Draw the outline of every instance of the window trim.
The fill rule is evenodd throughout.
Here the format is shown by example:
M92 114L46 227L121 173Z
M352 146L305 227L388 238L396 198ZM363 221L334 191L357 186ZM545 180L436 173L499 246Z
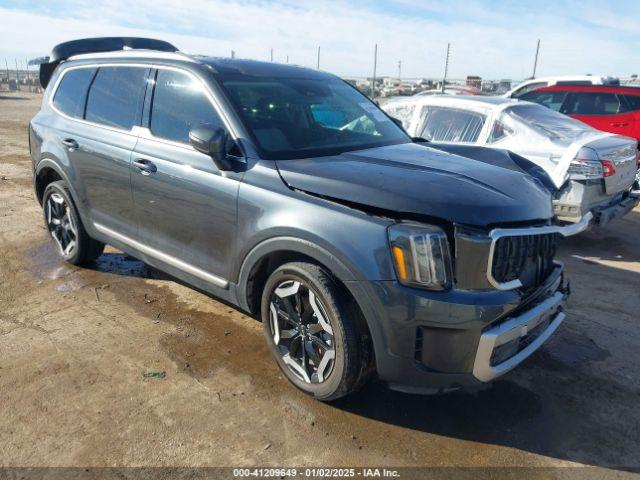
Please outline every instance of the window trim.
M176 71L184 73L202 85L205 95L222 121L227 131L243 153L242 159L246 157L238 132L233 128L232 123L213 92L206 83L199 76L184 68L172 66L138 62L116 62L112 63L95 63L70 66L64 69L56 80L48 100L49 106L58 114L69 120L104 129L160 142L198 152L188 143L175 142L154 136L149 129L150 115L146 125L134 125L130 130L126 130L69 116L58 109L53 104L53 100L63 78L69 71L84 68L121 67L137 67L149 69L149 73L162 69ZM146 88L144 93L146 102L147 96L152 95L155 88L155 77L152 89ZM141 116L144 112L145 103L143 100ZM147 76L148 83L151 76Z

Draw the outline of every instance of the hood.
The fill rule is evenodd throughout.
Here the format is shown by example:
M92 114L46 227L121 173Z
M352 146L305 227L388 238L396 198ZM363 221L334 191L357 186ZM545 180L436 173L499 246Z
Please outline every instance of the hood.
M423 215L475 226L484 226L501 223L546 220L553 216L551 195L541 182L530 175L415 144L403 144L344 153L339 155L304 159L277 161L277 167L285 183L293 188L313 194L404 214Z

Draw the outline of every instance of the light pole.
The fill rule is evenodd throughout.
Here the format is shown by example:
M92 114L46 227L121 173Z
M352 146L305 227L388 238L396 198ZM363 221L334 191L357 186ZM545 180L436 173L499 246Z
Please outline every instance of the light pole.
M378 47L377 42L374 46L374 54L373 73L371 85L371 98L375 100L375 86L376 80L377 58L377 53Z
M537 67L538 60L539 54L540 43L540 39L538 39L537 44L535 56L534 61L533 71L532 74L532 78L535 78Z

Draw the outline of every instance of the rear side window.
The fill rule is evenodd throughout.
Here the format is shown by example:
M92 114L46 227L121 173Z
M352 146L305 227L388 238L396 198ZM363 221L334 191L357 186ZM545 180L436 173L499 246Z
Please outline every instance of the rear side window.
M536 103L547 107L555 111L559 111L568 92L558 91L533 91L519 97L519 99Z
M631 111L636 111L640 110L640 95L625 95L625 98L629 106Z
M148 69L137 67L101 67L98 72L92 84L87 98L86 115L86 120L93 122L126 130L130 130L136 123L137 119L141 112L146 84Z
M54 106L60 111L67 115L78 118L82 118L84 114L84 107L88 88L96 72L96 68L81 68L67 71L64 75L56 91L53 101Z
M209 124L215 127L224 128L221 120L205 93L204 88L200 82L181 72L160 69L157 74L151 111L150 129L154 136L177 142L188 143L189 132L192 128L201 124Z
M486 118L483 114L456 109L437 107L428 107L423 112L426 116L420 136L435 142L468 143L473 143L477 140L483 128Z
M590 92L570 92L561 112L570 115L614 115L628 111L625 105L621 103L617 95L612 93Z

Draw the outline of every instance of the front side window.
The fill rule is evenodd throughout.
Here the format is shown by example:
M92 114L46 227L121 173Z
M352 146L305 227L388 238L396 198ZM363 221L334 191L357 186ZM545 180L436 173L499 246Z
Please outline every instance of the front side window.
M559 112L568 93L567 92L559 91L533 91L519 97L520 100L534 102Z
M206 124L223 128L223 124L206 94L201 82L184 73L171 70L160 69L157 74L150 117L150 129L154 136L181 143L189 143L189 132L192 128L201 124Z
M345 82L337 79L252 77L238 74L218 75L219 82L225 90L241 120L255 141L263 157L269 159L288 159L337 154L347 151L401 143L409 143L410 139L394 122L366 97Z
M477 141L484 125L486 117L479 113L450 108L440 107L427 107L423 113L425 117L422 129L420 136L434 142L463 143L472 143Z
M640 95L625 95L625 98L629 106L631 111L639 111L640 109Z
M523 95L534 90L547 86L547 82L534 82L536 83L531 83L524 86L517 90L512 94L512 98L519 98Z
M137 119L141 112L145 89L148 69L140 67L100 67L91 87L87 98L86 115L86 120L104 125L129 130L135 125Z
M64 75L55 93L53 101L54 106L60 111L67 115L77 118L82 118L84 114L85 101L87 96L87 91L96 72L96 68L79 68L67 71Z
M612 93L592 92L570 92L561 112L568 115L614 115L628 111L626 106L621 103L617 95Z

